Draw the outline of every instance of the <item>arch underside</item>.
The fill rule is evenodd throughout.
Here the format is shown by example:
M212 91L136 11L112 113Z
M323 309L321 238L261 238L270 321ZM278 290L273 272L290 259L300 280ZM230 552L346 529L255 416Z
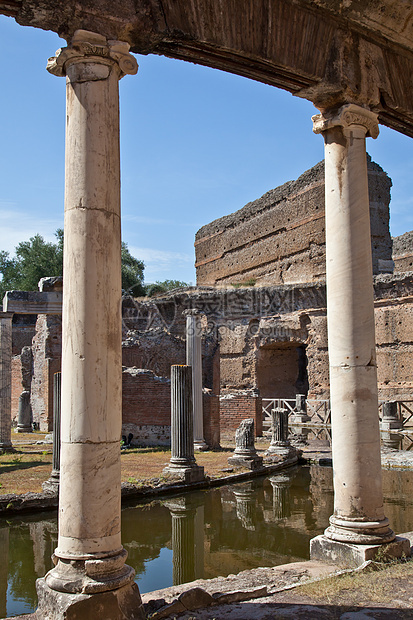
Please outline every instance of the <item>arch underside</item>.
M109 38L128 41L135 53L154 53L189 61L234 73L278 87L311 101L321 110L350 102L368 106L379 114L379 122L413 137L413 9L412 4L383 0L119 0L113 3L109 0L0 0L0 13L14 17L18 23L54 31L68 40L78 28L99 32Z

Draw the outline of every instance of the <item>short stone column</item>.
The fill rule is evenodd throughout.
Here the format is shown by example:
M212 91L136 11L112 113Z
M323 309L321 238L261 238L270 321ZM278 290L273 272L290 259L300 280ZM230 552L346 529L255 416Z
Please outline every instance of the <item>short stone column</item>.
M28 390L24 390L20 395L19 399L18 412L18 421L16 431L19 433L29 433L33 431L32 424L32 412L30 400L30 393Z
M288 436L289 432L289 427L288 410L282 407L278 407L271 410L271 418L272 422L271 429L271 443L266 453L266 458L277 457L289 458L294 456L297 460L297 450L291 446Z
M198 310L194 309L190 309L183 312L186 317L186 364L192 367L192 386L193 414L194 450L203 450L209 449L204 439L203 422L203 408L202 385L202 335L201 316Z
M325 199L328 345L329 351L333 466L334 470L334 514L330 518L330 526L325 530L323 557L331 553L329 541L367 545L392 541L394 535L384 514L383 505L377 387L377 379L369 202L365 138L378 136L377 115L357 105L349 104L334 111L313 117L315 133L322 133L325 141ZM311 557L318 557L320 546L316 538L311 543Z
M165 468L164 472L189 482L198 481L204 479L204 468L197 465L194 456L193 429L192 390L192 370L190 366L186 365L173 365L171 368L171 457L169 465Z
M42 488L45 490L57 491L59 487L60 475L60 463L61 441L61 372L53 374L53 463L51 475L48 480L42 484Z
M124 563L128 554L121 545L121 480L120 467L121 407L121 272L119 106L118 81L124 75L137 73L137 64L126 43L108 40L99 34L78 30L68 47L62 49L48 62L48 71L59 76L66 76L67 91L64 274L62 333L62 406L59 515L59 540L54 555L55 568L37 583L40 615L45 618L90 617L100 620L110 617L145 618L139 592L134 580L135 571Z
M384 431L395 430L401 430L403 427L403 422L399 415L398 410L398 406L397 401L384 402L382 408L382 419L380 425L380 429Z
M11 377L12 341L12 323L13 313L3 312L0 315L0 450L12 450L11 433Z
M302 394L296 394L296 403L294 412L290 416L290 424L300 424L308 422L312 419L308 416L307 411L306 400L306 396Z
M228 458L228 464L231 466L248 468L252 470L261 469L263 466L263 459L257 453L255 446L255 427L253 418L249 418L242 421L235 433L235 439L236 447L233 456Z

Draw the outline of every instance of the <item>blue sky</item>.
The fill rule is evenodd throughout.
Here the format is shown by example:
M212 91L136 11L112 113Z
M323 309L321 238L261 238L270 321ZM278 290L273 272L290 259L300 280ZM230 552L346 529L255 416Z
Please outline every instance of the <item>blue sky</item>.
M271 189L298 176L323 158L323 139L312 133L311 116L317 112L312 104L275 88L219 71L157 56L137 56L139 71L137 76L126 76L120 83L121 113L122 233L133 255L144 260L146 282L173 278L195 283L193 242L196 231L204 224L236 210ZM46 73L46 61L64 42L53 33L19 26L10 18L0 16L0 108L1 130L0 169L0 249L12 252L17 243L39 232L48 240L54 240L54 231L63 224L65 91L65 80ZM413 228L412 196L413 144L410 138L381 126L381 134L376 141L368 139L368 151L392 178L391 233L396 236Z

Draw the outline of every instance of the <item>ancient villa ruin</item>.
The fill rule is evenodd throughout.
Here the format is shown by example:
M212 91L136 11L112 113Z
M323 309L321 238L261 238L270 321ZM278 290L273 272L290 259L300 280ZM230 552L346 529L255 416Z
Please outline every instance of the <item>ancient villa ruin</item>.
M120 538L121 332L119 146L118 79L137 74L137 61L128 51L163 54L234 72L287 90L314 103L321 113L313 116L313 129L325 142L326 293L319 279L323 274L318 228L322 220L312 215L305 228L314 235L303 243L299 227L286 226L285 245L270 249L269 266L278 279L274 287L245 289L242 295L201 288L196 299L207 305L206 319L231 335L226 340L206 339L211 348L209 382L217 385L213 349L218 341L222 387L224 377L246 390L267 389L269 367L277 347L288 357L298 356L301 386L312 380L311 363L319 364L320 390L327 388L325 323L327 315L330 396L332 412L335 505L329 526L312 551L312 557L330 557L351 542L362 556L368 544L381 545L396 538L383 511L379 432L375 322L379 329L378 361L383 357L381 389L396 389L408 382L409 344L399 313L409 317L410 275L376 275L374 306L366 138L378 138L379 122L412 137L413 133L412 73L413 67L413 23L410 3L374 2L278 1L274 3L252 0L238 2L149 0L116 3L25 0L0 0L0 13L11 16L23 25L53 30L68 41L48 62L48 71L67 80L67 100L64 288L62 325L62 440L58 546L55 551L55 566L37 585L41 618L64 618L75 609L79 617L106 618L109 607L113 617L143 618L140 596ZM251 239L254 222L250 219L238 241L224 225L213 225L200 235L197 258L200 277L223 283L243 279L234 256L248 256L249 247L255 247L246 278L264 281L263 261L271 238ZM2 406L0 420L2 447L10 445L11 328L17 300L9 299L0 320ZM138 325L144 320L170 326L168 338L178 346L180 314L173 323L174 297L133 308L126 319ZM374 253L375 269L388 271L390 258L385 232ZM43 293L45 315L58 292ZM251 363L255 346L263 351L254 373ZM193 307L189 293L182 293L183 308ZM312 335L320 356L309 356ZM410 261L402 240L400 262ZM307 370L302 346L306 337ZM314 259L305 276L307 257ZM229 310L222 325L222 307ZM258 207L256 217L267 217ZM278 310L288 308L288 319ZM394 553L402 551L397 540ZM239 410L245 405L242 392Z

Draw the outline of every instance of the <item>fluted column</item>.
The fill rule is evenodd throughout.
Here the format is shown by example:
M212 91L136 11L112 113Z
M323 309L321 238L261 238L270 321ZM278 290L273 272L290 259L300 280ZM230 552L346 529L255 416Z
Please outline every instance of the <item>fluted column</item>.
M61 372L58 372L53 375L53 462L51 475L47 481L41 486L46 490L56 490L59 488L60 474L60 463L61 441Z
M329 350L333 464L334 468L334 513L330 518L330 525L324 536L336 541L366 544L374 544L393 540L394 535L384 514L383 505L377 387L372 266L368 185L365 138L369 136L376 138L378 134L377 115L357 105L348 104L335 111L313 117L315 133L322 133L325 141L325 196L328 344Z
M12 323L13 313L3 312L0 315L0 450L12 450L11 433L11 373L12 343Z
M194 453L193 430L192 389L192 370L190 366L186 365L173 365L171 368L171 458L168 467L164 470L165 472L182 478L189 482L199 480L204 477L204 469L196 464Z
M203 432L203 410L202 387L202 335L201 316L199 311L190 309L183 312L186 317L186 364L192 367L192 388L193 410L193 424L194 450L206 450L208 447L204 439Z
M55 551L55 566L38 585L39 604L44 615L50 612L54 591L59 592L59 606L64 600L66 607L88 605L94 618L107 618L107 604L123 612L125 618L143 618L139 592L134 584L134 570L125 564L127 554L121 543L120 520L121 496L120 455L121 416L121 267L120 208L119 104L118 80L125 74L137 73L137 62L128 52L129 44L118 41L108 41L101 35L80 30L75 32L71 45L58 51L48 64L48 70L55 75L66 75L67 95L64 274L62 337L62 411L58 547ZM99 603L100 593L104 593L104 604ZM84 601L88 594L95 602ZM74 593L63 598L60 593Z

